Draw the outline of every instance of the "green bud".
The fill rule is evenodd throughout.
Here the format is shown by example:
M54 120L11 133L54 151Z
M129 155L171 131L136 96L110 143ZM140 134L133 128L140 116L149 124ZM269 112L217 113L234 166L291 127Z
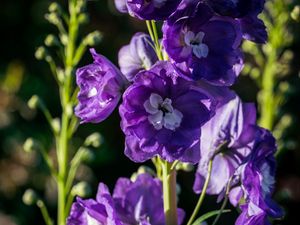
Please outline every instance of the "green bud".
M296 6L295 6L291 13L291 18L294 20L299 22L300 20L300 6L298 5Z
M53 130L54 130L54 132L58 134L60 131L61 127L60 123L60 119L58 118L54 118L52 121L51 125Z
M41 60L45 59L45 58L47 54L46 49L45 48L41 46L41 47L38 48L35 53L35 56L37 60Z
M46 46L50 47L54 46L58 46L59 45L59 41L58 41L57 37L52 34L49 34L46 38L44 42Z
M58 68L57 71L57 78L60 83L63 84L63 83L65 79L65 75L63 74L65 74L63 70L64 69Z
M86 139L84 143L84 145L88 147L89 146L91 146L95 148L99 148L103 142L103 138L100 133L94 133L90 135L86 138Z
M59 4L55 2L54 2L50 4L48 10L50 10L48 11L52 13L56 13L60 14L61 12L61 8Z
M32 205L36 204L37 200L38 202L38 197L35 191L31 189L27 189L24 193L22 199L24 204L29 205L29 206Z
M147 173L152 175L155 176L155 172L149 167L142 165L144 166L140 166L137 171L138 176L140 174L142 174Z
M36 142L33 138L27 138L23 145L23 148L25 152L29 153L34 151L38 148L38 144Z
M176 166L176 170L181 170L187 172L189 172L193 171L194 167L193 165L189 163L185 163L179 162Z
M135 182L137 178L138 174L135 172L131 175L130 180L133 182Z
M36 109L38 106L40 100L38 96L37 95L33 95L28 101L27 104L30 109Z
M95 31L91 33L86 36L83 41L84 41L84 43L88 46L92 46L96 45L101 41L102 37L101 33L99 31Z
M89 18L87 14L83 13L85 14L80 14L78 17L78 22L81 24L85 24L89 22Z
M84 198L90 196L92 191L91 192L91 188L90 185L86 182L80 182L73 186L73 187L71 191L72 195L77 196Z
M76 8L76 12L79 13L84 12L86 9L86 0L77 0Z
M80 157L83 162L88 162L92 161L93 157L94 159L94 155L93 151L88 148L84 147L79 147L81 148L77 151L80 151Z
M60 34L60 39L61 43L65 46L67 46L69 40L67 35L66 34L62 34L61 36Z
M74 114L73 112L73 108L72 104L68 104L66 107L66 114L69 118L70 117Z
M61 21L57 13L55 13L51 12L51 13L45 15L45 19L50 23L56 25L60 24L61 22Z

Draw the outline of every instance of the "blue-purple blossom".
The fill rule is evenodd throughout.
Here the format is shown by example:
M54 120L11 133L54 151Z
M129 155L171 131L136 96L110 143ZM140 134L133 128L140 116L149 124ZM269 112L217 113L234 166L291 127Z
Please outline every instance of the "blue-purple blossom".
M116 8L118 8L116 9L122 13L128 13L127 0L114 0Z
M140 19L145 20L163 20L169 17L171 13L175 11L177 7L181 0L132 0L127 0L127 7L130 14Z
M139 32L134 35L131 40L129 45L124 46L120 49L118 57L119 61L120 70L126 77L131 82L135 76L139 71L143 70L147 70L151 68L155 63L158 59L156 53L154 49L154 44L151 39L149 35Z
M92 224L111 225L131 225L135 224L146 225L165 225L165 218L163 202L162 185L160 180L156 178L152 178L149 174L139 174L135 181L132 181L126 178L121 178L117 181L112 197L110 194L109 190L104 184L100 183L97 195L96 200L92 199L84 200L77 198L77 200L72 206L70 214L67 221L67 225L88 225ZM184 212L182 209L178 209L178 220L180 225L183 221L184 217Z
M214 112L214 101L206 91L193 82L180 77L170 62L158 62L148 71L143 71L139 73L133 83L125 92L123 96L123 103L120 105L119 110L121 117L121 127L126 136L125 154L132 160L136 162L143 162L157 155L170 162L177 160L185 162L197 163L199 160L199 138L201 126L210 119Z
M163 44L166 51L181 73L196 80L203 79L215 85L226 86L232 85L235 81L243 66L242 54L239 48L242 38L242 34L240 29L240 25L236 20L229 18L214 16L213 11L205 4L201 2L184 0L177 9L164 24L163 29Z
M207 193L212 194L221 194L225 189L230 179L234 174L236 170L246 158L250 151L248 144L253 140L255 134L255 130L253 127L256 121L256 112L254 104L250 103L243 103L239 97L234 92L229 90L226 88L214 88L210 87L210 90L215 93L215 97L219 100L218 103L215 116L211 119L201 128L200 145L200 160L199 162L194 185L194 191L197 193L201 192L205 180L208 172L208 165L210 160L213 159L212 168L212 175L208 186Z
M93 63L78 69L76 73L76 80L80 90L78 94L78 99L79 103L75 109L75 114L81 119L81 123L98 123L104 120L110 115L117 105L121 97L123 90L127 84L126 78L122 74L117 67L114 66L108 59L101 55L97 54L95 50L91 49L90 51L93 57L94 61Z
M229 0L206 0L207 4L215 11L215 13L221 16L226 16L234 18L240 22L243 32L243 36L245 39L259 43L265 43L267 39L267 35L266 28L262 20L257 17L263 10L264 6L265 0L233 0L235 1Z
M70 214L67 220L67 225L88 225L92 224L111 225L123 225L116 214L116 209L115 211L113 200L106 185L100 182L99 186L96 200L93 199L83 200L77 196L76 202L72 205L71 209Z
M239 178L240 186L235 186L234 193L229 196L231 201L234 204L238 203L242 197L245 199L245 203L241 207L243 211L236 223L236 225L240 225L249 224L253 225L259 224L263 225L265 220L269 217L275 218L279 218L283 216L283 213L279 206L271 198L274 189L275 179L276 161L274 155L276 151L276 144L274 138L270 132L262 128L257 127L257 130L252 150L247 161L238 169L237 174ZM263 222L259 223L250 222L258 219Z

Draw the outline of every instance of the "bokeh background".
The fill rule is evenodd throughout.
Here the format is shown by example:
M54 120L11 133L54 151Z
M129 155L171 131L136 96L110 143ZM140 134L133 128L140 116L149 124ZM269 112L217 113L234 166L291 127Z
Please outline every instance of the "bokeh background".
M56 29L45 20L44 16L51 1L47 0L1 0L0 15L0 162L0 225L15 225L44 224L38 208L24 205L22 201L22 195L27 188L33 188L44 198L52 216L55 217L56 209L56 195L55 186L41 157L38 153L27 153L23 151L23 142L29 137L34 137L44 144L54 156L54 145L50 130L42 114L38 111L30 110L27 105L28 99L34 94L38 94L46 103L54 117L60 115L60 106L56 84L46 64L35 59L34 52L43 42L48 33L56 33ZM283 85L285 89L283 102L277 110L277 120L284 118L285 127L280 130L280 144L281 152L278 156L278 168L275 198L286 210L286 218L282 221L276 221L275 224L290 225L299 225L300 199L300 108L299 104L300 94L300 80L299 76L300 64L300 23L292 19L288 19L284 24L289 40L280 51L278 61L281 71L277 78L278 86ZM84 180L90 183L94 194L99 181L105 182L111 189L119 176L130 177L140 165L134 164L123 155L124 143L124 138L119 126L119 114L115 112L110 118L101 124L93 125L81 125L75 136L74 143L79 143L89 134L96 131L100 132L102 136L101 146L94 151L95 156L91 161L80 167L76 180ZM146 31L144 23L125 15L119 14L115 9L112 0L96 0L88 2L88 12L90 16L90 23L81 29L83 34L97 29L103 33L103 40L95 49L116 63L118 50L123 45L128 43L132 35L138 31ZM259 67L255 72L247 67L234 88L244 100L257 102L259 88L253 78L261 75L262 71ZM187 215L191 213L198 197L192 193L193 173L180 172L178 180L181 186L180 206L186 209ZM233 212L222 217L220 224L232 225L238 213L233 208ZM215 197L206 197L204 211L215 209ZM283 0L290 12L300 2ZM91 62L91 57L87 53L82 60L81 65ZM253 61L253 55L245 54L248 61ZM67 1L60 1L64 6Z

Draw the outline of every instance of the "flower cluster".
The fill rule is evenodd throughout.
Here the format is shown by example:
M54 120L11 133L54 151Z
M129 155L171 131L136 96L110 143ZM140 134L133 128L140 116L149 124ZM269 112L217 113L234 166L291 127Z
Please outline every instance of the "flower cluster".
M163 37L160 42L157 37L156 29L150 31L150 36L143 33L135 34L129 44L121 48L118 59L120 70L104 57L91 50L94 63L77 70L77 84L81 88L78 96L79 102L76 112L82 123L90 122L97 123L107 118L117 106L122 96L119 112L121 117L121 128L125 135L125 155L135 162L142 162L157 157L170 163L177 161L198 164L193 190L197 193L204 191L209 194L218 195L220 200L227 194L233 206L239 206L242 212L235 225L268 225L268 217L279 218L284 214L271 198L274 187L276 143L270 132L256 125L256 111L254 103L244 103L229 87L234 84L243 67L243 55L240 48L243 38L258 43L266 43L267 35L264 24L258 17L264 7L264 0L151 0L115 0L115 5L120 12L125 13L142 20L152 20L152 25L157 21L163 21L162 31ZM82 200L78 198L72 209L68 222L72 224L90 224L89 221L102 224L165 224L164 219L161 185L159 181L146 175L140 175L134 183L125 178L118 181L112 198L105 185L100 184L97 200ZM202 189L209 172L211 177L206 190ZM182 221L182 213L179 209L179 221ZM163 54L164 60L159 60Z
M77 224L86 225L94 224L109 225L131 225L135 224L146 225L161 225L165 224L165 217L163 208L162 187L160 180L152 177L148 173L138 175L135 181L125 178L119 178L114 189L113 195L111 195L106 185L102 183L99 184L98 191L96 199L91 199L83 200L78 197L75 203L73 203L70 214L67 221L67 225L79 225ZM184 217L184 212L182 209L178 209L178 218L180 225Z

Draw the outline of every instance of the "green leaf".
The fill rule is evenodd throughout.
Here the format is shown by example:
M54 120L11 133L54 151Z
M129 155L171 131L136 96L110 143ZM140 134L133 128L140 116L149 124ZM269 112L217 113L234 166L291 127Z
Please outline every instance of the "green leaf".
M203 215L196 220L192 225L200 225L201 223L209 218L219 214L220 213L227 213L231 211L232 210L213 210L215 211L211 211Z

